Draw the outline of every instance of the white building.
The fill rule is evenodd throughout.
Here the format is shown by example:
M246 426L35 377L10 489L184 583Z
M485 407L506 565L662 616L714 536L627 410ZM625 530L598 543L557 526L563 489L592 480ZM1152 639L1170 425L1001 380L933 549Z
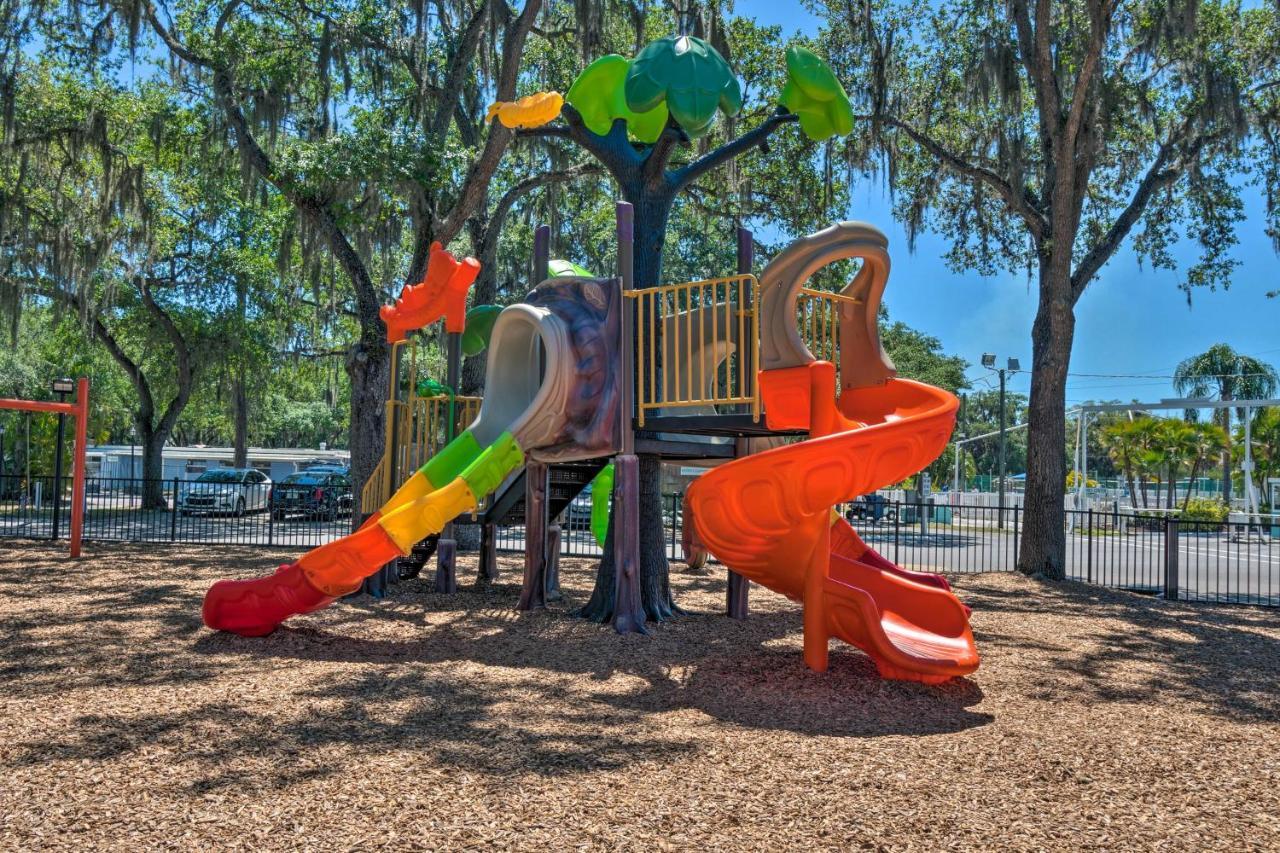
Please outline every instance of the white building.
M310 449L248 448L248 466L259 470L274 480L279 480L291 473L319 464L349 465L349 452L345 450ZM185 447L166 446L163 450L163 479L189 480L195 478L208 469L233 466L233 452L232 448L199 446ZM89 477L138 479L142 477L142 448L138 445L90 445L86 452L86 469Z

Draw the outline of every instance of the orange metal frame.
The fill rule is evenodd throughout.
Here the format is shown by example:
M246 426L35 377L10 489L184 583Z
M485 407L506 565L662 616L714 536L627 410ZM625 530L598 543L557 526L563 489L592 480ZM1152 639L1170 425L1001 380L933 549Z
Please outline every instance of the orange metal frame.
M68 403L0 398L0 410L13 410L69 415L76 418L75 447L73 459L73 488L70 539L70 556L77 559L80 555L85 500L86 458L89 382L88 378L79 378L75 400Z

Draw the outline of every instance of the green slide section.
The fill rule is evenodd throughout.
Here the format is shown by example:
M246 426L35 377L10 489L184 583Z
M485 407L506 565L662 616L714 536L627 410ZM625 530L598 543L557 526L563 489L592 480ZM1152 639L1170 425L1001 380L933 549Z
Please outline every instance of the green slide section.
M433 456L420 470L434 488L439 489L450 482L481 456L482 449L469 429L462 433Z
M477 500L481 500L500 485L507 475L521 466L524 462L524 455L510 432L505 432L459 474Z
M594 537L600 547L604 547L606 539L610 513L611 500L614 482L614 465L611 461L591 480L591 529Z

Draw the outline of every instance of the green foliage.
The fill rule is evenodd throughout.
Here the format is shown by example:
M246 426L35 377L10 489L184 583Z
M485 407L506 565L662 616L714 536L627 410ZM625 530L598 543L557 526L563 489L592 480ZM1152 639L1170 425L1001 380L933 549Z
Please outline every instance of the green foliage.
M788 78L779 102L791 112L799 116L800 125L805 134L815 141L822 141L836 135L842 136L851 133L853 128L853 114L847 93L826 62L803 46L795 45L787 49L786 60Z
M1227 505L1219 499L1199 498L1192 498L1185 505L1179 514L1179 519L1183 521L1196 522L1210 522L1219 523L1227 520L1229 512Z
M556 259L551 259L548 264L549 273L554 277L560 277L577 276L590 278L594 276L591 272L579 265L568 260Z
M617 54L609 54L596 59L576 78L566 95L566 101L580 112L585 123L592 132L602 136L608 133L615 119L626 120L630 135L641 143L652 143L657 140L668 119L668 107L664 101L647 110L633 110L628 106L624 85L633 62Z
M742 110L743 98L738 79L723 58L707 41L691 36L672 36L656 40L645 46L632 62L625 79L625 95L627 107L636 113L645 113L665 103L672 117L691 138L706 135L719 110L731 118Z

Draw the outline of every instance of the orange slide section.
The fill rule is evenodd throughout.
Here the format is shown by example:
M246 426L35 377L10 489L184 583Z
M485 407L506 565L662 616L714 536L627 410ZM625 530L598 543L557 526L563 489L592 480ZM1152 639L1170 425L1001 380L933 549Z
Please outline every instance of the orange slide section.
M805 662L816 671L826 669L828 639L835 636L867 652L883 677L937 683L973 672L980 663L965 608L940 576L909 572L893 565L865 545L832 507L915 474L941 453L952 431L958 403L952 395L936 387L894 378L882 385L846 390L836 402L834 365L820 361L759 374L769 427L810 430L810 440L762 452L712 469L695 481L686 494L697 536L708 550L739 574L804 604Z

